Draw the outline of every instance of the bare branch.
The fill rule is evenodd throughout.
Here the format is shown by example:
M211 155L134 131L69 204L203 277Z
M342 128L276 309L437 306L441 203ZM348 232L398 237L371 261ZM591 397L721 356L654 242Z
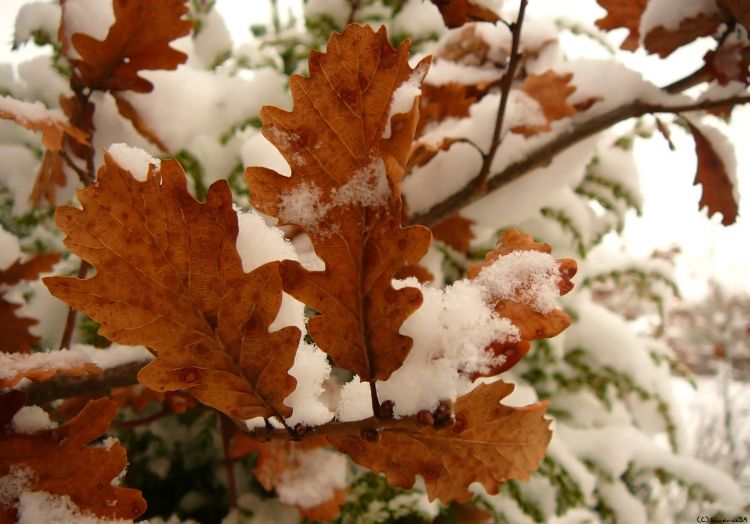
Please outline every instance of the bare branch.
M706 110L729 106L745 104L750 102L750 94L717 100L702 101L672 106L667 106L646 103L636 100L585 121L581 122L531 153L523 159L507 166L504 170L489 177L485 184L478 185L476 181L481 180L482 172L461 190L433 206L427 212L412 215L409 220L409 224L417 224L432 226L440 222L491 192L509 183L534 169L548 165L556 155L581 141L622 121L652 113L679 113L700 110Z

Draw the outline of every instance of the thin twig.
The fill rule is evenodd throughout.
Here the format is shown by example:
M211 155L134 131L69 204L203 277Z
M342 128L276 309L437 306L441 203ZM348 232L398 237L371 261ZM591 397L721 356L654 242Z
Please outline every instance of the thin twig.
M76 323L77 315L77 310L70 306L69 306L64 329L60 342L59 349L65 349L70 347L71 342ZM78 279L84 279L90 267L88 262L82 259L81 262L78 273Z
M496 120L489 149L487 153L483 155L483 162L479 174L472 182L472 184L480 187L484 186L490 171L493 160L501 142L501 133L508 102L509 96L517 67L520 60L520 53L519 51L522 27L527 4L527 0L521 0L518 16L516 22L510 25L512 36L511 50L507 69L502 79L500 99Z
M148 425L155 421L173 413L169 408L165 408L149 416L138 419L120 422L114 422L111 427L116 430L143 426Z
M347 20L347 25L353 23L355 19L356 12L359 8L361 3L361 0L350 0L350 4L351 6L349 14Z

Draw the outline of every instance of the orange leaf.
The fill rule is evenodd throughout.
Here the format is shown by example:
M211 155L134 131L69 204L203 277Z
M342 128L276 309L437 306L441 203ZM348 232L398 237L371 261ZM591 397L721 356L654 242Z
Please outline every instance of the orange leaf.
M0 329L0 351L7 353L28 353L32 347L39 339L28 331L30 327L37 324L37 320L17 317L15 312L22 306L6 301L3 297L4 293L0 292ZM36 280L41 273L50 271L61 256L57 253L40 254L25 262L16 261L9 267L0 271L0 285L14 285L23 280Z
M312 52L309 61L310 78L292 76L290 83L295 108L290 112L267 106L261 111L264 135L278 148L293 170L290 178L264 168L248 168L247 175L254 206L262 212L279 218L281 224L299 224L311 238L316 252L326 265L325 271L309 271L297 262L283 261L280 268L285 291L320 313L309 321L309 330L317 345L327 353L338 366L356 372L363 381L385 380L402 364L411 347L413 340L398 333L402 323L421 303L421 293L412 287L396 291L391 285L392 276L403 266L418 262L430 246L430 231L422 227L402 228L400 185L417 121L417 102L389 119L389 110L394 92L407 82L413 86L427 72L426 60L413 69L408 64L408 41L393 50L383 27L376 33L368 26L350 25L343 34L333 34L324 53Z
M434 238L443 242L457 251L464 253L468 252L470 248L470 243L474 236L471 227L474 223L472 220L464 218L460 214L456 213L432 228Z
M608 31L613 29L624 28L628 29L629 33L627 37L621 45L622 49L633 51L638 48L640 37L639 32L640 20L649 0L597 0L597 3L607 11L607 16L596 21L596 25L600 28Z
M519 329L521 341L506 343L494 343L487 349L498 356L505 355L505 361L480 376L493 376L506 371L514 366L528 351L530 347L529 341L556 336L570 325L571 319L567 314L558 309L542 312L538 311L523 299L523 295L529 286L529 282L521 282L515 289L517 299L498 300L494 307L497 314L510 320ZM476 278L484 267L488 266L501 257L517 251L535 251L550 254L551 250L549 245L534 242L531 236L516 230L510 229L504 233L495 250L488 253L483 264L471 266L468 271L469 278ZM577 263L571 259L559 259L558 263L560 278L558 288L561 295L567 294L573 287L571 280L577 270Z
M717 50L707 52L704 58L707 69L713 78L721 85L725 85L734 80L746 83L750 83L750 46L744 46L740 44L727 44L720 46Z
M195 201L187 192L185 174L178 162L165 159L158 170L152 168L145 182L139 182L108 155L97 176L97 184L78 192L82 210L67 205L58 209L56 223L68 235L65 242L72 251L96 267L96 276L85 280L68 277L48 277L44 281L54 295L101 323L100 334L113 341L128 345L143 345L152 349L158 357L139 372L139 381L158 392L187 388L199 400L237 419L291 414L291 409L282 402L295 388L295 380L286 373L293 363L300 334L296 327L287 327L269 334L268 329L279 311L282 295L277 262L268 263L246 274L235 246L238 226L229 186L222 180L210 186L205 205Z
M78 33L72 35L71 42L82 58L70 60L82 85L91 89L116 91L121 90L130 90L138 92L150 92L154 86L138 74L144 70L170 70L185 62L187 55L169 46L170 42L190 33L193 23L183 18L189 11L185 0L113 0L115 21L104 40L100 41L86 34Z
M105 433L117 409L115 403L107 399L92 400L76 417L61 426L28 434L17 434L5 424L0 435L0 477L26 470L30 472L25 491L41 491L60 496L69 496L82 512L90 513L102 518L117 519L133 519L145 512L146 504L138 490L113 486L113 482L127 466L126 450L118 443L104 446L92 446L86 445ZM6 512L12 514L14 500L10 506L0 506ZM5 397L0 397L0 405L5 403Z
M733 190L733 184L729 177L723 160L717 153L711 141L694 125L689 122L687 123L695 141L697 161L697 169L694 184L702 186L702 194L699 204L700 209L706 207L710 217L717 213L722 213L722 224L726 226L733 224L736 220L738 213L738 204L734 197Z
M64 187L66 183L66 177L63 164L64 160L61 152L47 150L44 154L42 162L37 173L35 182L30 197L30 199L34 207L40 207L43 199L51 206L56 206L56 191L57 187Z
M733 17L750 30L750 4L745 0L718 0L717 3L721 8L727 11Z
M422 87L422 93L420 99L420 115L416 135L420 136L425 127L430 123L439 122L450 117L462 118L469 115L469 109L477 100L483 90L477 87L454 83L449 83L437 86L425 83Z
M443 18L445 25L449 28L454 28L459 27L471 21L482 21L494 23L500 19L495 12L488 8L474 3L470 0L431 0L433 4L437 6Z
M311 522L324 521L330 521L335 519L339 516L341 506L346 502L346 496L349 491L348 488L334 490L332 497L326 501L309 508L298 508L301 516Z
M497 494L501 484L512 479L527 479L543 457L551 436L549 421L543 418L548 403L542 402L520 408L512 408L499 403L514 389L513 385L498 381L481 385L457 400L455 408L455 425L444 429L435 429L430 426L416 428L389 428L382 430L380 440L376 442L367 441L355 436L329 436L327 440L339 450L349 455L356 463L386 475L391 484L405 488L412 487L418 474L424 479L430 501L438 497L443 503L468 501L474 494L468 489L471 482L480 482L490 494Z
M715 13L710 14L700 13L693 17L682 19L677 29L667 29L663 26L659 26L649 31L645 37L643 42L645 49L651 53L655 53L663 58L669 55L678 48L682 46L690 43L700 37L708 36L714 33L722 22L721 14Z
M528 74L521 87L522 91L536 100L540 105L547 121L545 125L536 127L520 126L512 129L511 131L528 136L551 129L550 122L572 116L577 113L575 107L567 103L567 98L577 89L570 84L572 77L570 73L559 75L551 69L540 75Z
M63 138L66 134L82 144L89 143L85 132L71 125L60 111L47 109L39 102L32 103L16 100L8 96L0 95L0 119L11 120L32 131L42 131L43 135L42 140L44 147L51 151L61 151Z

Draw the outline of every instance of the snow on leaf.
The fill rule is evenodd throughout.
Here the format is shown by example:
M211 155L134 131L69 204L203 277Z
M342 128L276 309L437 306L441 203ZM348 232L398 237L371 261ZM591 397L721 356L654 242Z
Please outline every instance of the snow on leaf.
M521 90L538 102L547 121L543 126L524 125L512 128L513 132L528 136L551 129L550 122L572 116L577 113L576 108L568 103L567 98L577 89L570 82L573 75L569 73L560 75L550 69L541 75L529 74L521 85Z
M443 18L445 25L449 28L456 28L473 21L481 21L494 23L500 19L497 13L486 7L470 0L431 0L434 5L437 6Z
M694 41L700 37L708 36L714 33L722 22L722 19L719 13L700 13L695 16L686 18L680 21L679 27L675 29L668 29L663 26L659 26L653 29L646 34L643 40L643 45L648 52L657 54L663 58L669 55L678 48Z
M4 291L0 291L0 327L0 352L11 353L28 353L33 345L37 342L38 338L29 332L29 328L38 322L34 319L17 317L16 312L21 306L5 300ZM40 254L25 262L18 260L5 269L0 269L0 286L13 286L23 280L29 281L36 280L41 273L50 271L60 257L58 253Z
M102 518L133 519L145 512L146 504L138 490L114 486L113 482L127 466L126 450L118 443L108 446L88 446L90 442L104 434L116 412L116 404L108 399L99 399L90 402L77 416L59 427L30 433L18 434L6 423L0 429L0 480L24 472L20 479L22 491L43 492L59 496L69 496L82 512L93 514ZM0 516L13 517L18 500L12 498L0 504ZM0 406L10 403L19 410L17 399L5 395L0 398ZM7 408L1 407L4 421Z
M169 43L180 37L188 35L193 24L183 17L189 12L185 0L166 0L155 2L148 0L113 0L115 20L105 39L101 41L82 33L73 34L71 41L81 58L71 60L79 81L87 88L110 91L129 90L140 92L150 92L154 86L138 74L144 70L163 70L174 69L186 60L187 55L170 47Z
M687 123L695 141L697 160L697 169L694 184L702 186L702 194L699 204L700 208L706 207L710 217L716 213L722 213L722 224L726 226L733 224L736 220L738 213L738 203L734 194L734 183L727 170L727 165L717 151L717 145L712 142L701 129L689 122Z
M43 132L42 141L47 149L54 152L62 150L63 137L67 135L81 144L88 144L88 139L86 133L70 124L65 116L60 110L48 109L40 102L31 103L17 100L8 96L0 95L0 119L11 120L32 131L39 131Z
M266 442L259 442L242 433L238 433L230 440L229 457L235 459L256 451L257 455L252 471L259 483L268 491L276 490L279 499L282 503L297 507L301 515L311 520L331 520L337 517L346 493L346 473L348 466L344 457L329 449L325 449L327 442L323 437L308 438L298 442L274 440Z
M12 354L0 353L0 387L12 387L24 378L38 382L44 382L57 375L72 377L79 377L87 374L98 375L102 370L90 358L83 353L65 350L38 352L28 354L16 353Z
M556 336L570 325L571 319L566 313L554 307L557 297L565 294L573 288L571 280L577 270L577 263L571 259L554 260L549 254L551 250L549 245L534 242L531 236L512 229L504 233L496 249L488 253L484 263L470 267L468 273L469 278L478 281L490 289L490 297L497 315L509 319L520 331L520 341L495 342L488 349L498 356L505 356L504 362L481 376L492 376L506 371L514 366L529 350L531 340Z
M321 314L310 319L309 330L317 345L339 366L353 371L366 381L387 379L403 362L412 345L411 339L399 334L400 325L421 303L421 293L415 289L394 290L390 280L402 267L418 262L428 249L431 233L424 227L402 228L400 186L417 122L417 102L408 112L392 115L390 137L383 138L394 92L419 69L426 70L425 60L413 70L408 63L408 41L393 50L383 27L376 33L368 26L350 25L343 34L333 34L324 53L312 52L309 61L310 77L292 76L290 83L295 108L290 112L267 106L261 111L264 135L279 149L293 170L289 178L265 168L248 168L247 175L253 203L259 211L279 218L281 223L301 226L310 237L316 252L326 265L325 271L309 271L296 261L282 261L280 269L286 291Z
M596 21L596 25L600 28L608 31L613 29L624 28L628 29L629 33L621 45L622 49L633 51L638 47L640 38L639 33L640 20L648 2L647 0L597 0L598 4L607 11L607 15Z
M44 280L52 294L84 312L101 324L100 333L116 343L148 346L158 357L139 372L139 382L160 392L187 388L199 400L233 417L247 419L259 416L290 415L292 410L282 403L295 387L295 381L287 372L293 363L300 334L296 327L286 327L269 334L268 327L274 321L282 300L281 281L274 261L245 274L236 246L238 224L228 185L223 180L210 186L205 205L196 201L187 192L185 174L178 162L166 159L157 170L152 166L145 182L139 182L107 154L97 177L97 184L78 192L83 210L68 206L57 209L56 224L67 234L66 246L97 269L95 277L84 280L68 277L51 277Z
M490 494L497 494L501 484L512 479L527 479L543 457L551 436L549 421L543 418L548 403L542 402L519 408L508 407L499 403L514 389L513 385L499 381L488 384L483 384L458 399L455 406L455 425L442 429L425 426L414 428L388 428L382 430L380 440L376 442L367 441L356 436L328 436L329 442L340 451L346 453L357 463L385 475L391 484L405 488L412 487L418 474L424 479L430 501L439 498L443 503L468 501L474 495L468 488L471 483L479 481Z

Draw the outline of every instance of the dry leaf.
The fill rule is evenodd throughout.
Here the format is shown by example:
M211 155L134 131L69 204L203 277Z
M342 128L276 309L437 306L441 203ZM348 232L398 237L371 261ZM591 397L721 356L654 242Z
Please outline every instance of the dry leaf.
M694 41L700 37L708 36L714 33L722 22L722 16L718 13L707 14L705 13L700 13L694 17L682 19L677 29L667 29L663 26L659 26L648 32L643 41L645 49L651 53L655 53L663 58L669 55L678 48Z
M463 253L467 253L470 248L470 243L474 236L471 227L475 222L471 220L463 217L460 214L456 213L432 228L434 238L441 241L457 251Z
M649 0L597 0L598 4L607 11L607 15L603 18L597 20L596 25L600 28L607 31L620 28L625 28L630 32L621 45L622 49L633 51L638 48L640 39L639 30L641 17Z
M170 70L185 62L187 55L169 46L170 42L191 32L192 22L183 17L189 12L185 0L113 0L115 20L104 40L100 41L86 34L76 33L71 38L72 44L82 58L70 59L77 76L82 85L91 89L112 91L127 90L138 92L150 92L154 86L138 74L144 70Z
M494 343L487 349L496 355L505 357L503 364L492 368L484 374L475 376L493 376L506 371L513 367L529 350L531 340L550 338L557 335L570 325L572 319L560 309L554 309L545 313L541 313L519 298L519 300L500 300L494 305L497 314L510 320L519 329L521 341L506 343ZM515 251L536 251L549 254L551 250L549 245L534 242L532 236L510 228L504 233L495 250L488 253L483 264L471 266L467 273L469 278L475 278L485 266L489 265L499 258ZM577 271L577 263L571 259L558 259L560 278L558 289L561 296L573 289L571 279ZM522 282L516 287L517 296L521 296L527 284Z
M740 44L733 44L729 45L722 45L717 50L707 52L704 58L707 70L713 78L721 85L726 85L731 81L735 80L746 84L750 83L750 46L744 46Z
M179 391L158 392L140 384L136 385L116 388L112 388L109 393L110 397L116 402L120 408L129 407L138 412L143 411L151 402L164 403L173 413L185 413L197 404L195 398L187 392Z
M447 151L456 143L461 141L460 139L450 138L443 138L437 145L429 142L415 142L412 146L405 172L410 173L414 168L423 166L430 162L440 151Z
M289 112L271 106L262 109L263 134L278 148L293 170L290 178L264 168L248 168L247 175L254 206L262 212L280 218L280 223L300 225L311 238L316 252L326 265L325 271L308 271L297 262L283 261L280 268L285 291L320 313L309 321L309 331L318 346L326 352L338 366L356 372L363 381L385 380L402 364L411 347L412 339L399 334L400 325L421 303L421 294L416 288L393 289L391 277L404 266L418 262L430 246L430 231L422 227L402 228L400 186L417 122L417 102L387 122L393 94L405 81L417 84L428 70L424 60L413 70L408 63L408 41L393 50L383 27L376 33L368 26L350 25L343 34L333 34L324 53L312 52L309 62L310 77L292 76L290 83L295 108Z
M722 213L722 224L726 226L733 224L736 220L738 213L738 204L734 197L733 184L729 177L723 160L718 154L710 140L695 126L689 122L687 123L695 141L697 161L697 169L694 184L702 186L702 194L699 204L699 209L706 207L710 217L717 213Z
M67 235L66 246L97 269L95 277L84 280L68 277L53 277L44 279L52 294L87 314L101 324L100 333L112 341L128 345L143 345L152 349L158 357L139 372L139 381L158 392L188 388L197 399L235 418L267 417L280 414L288 417L292 410L282 402L294 390L295 380L286 373L293 363L300 332L291 326L269 334L268 327L276 317L281 301L281 281L274 261L245 274L235 246L238 227L228 185L222 180L210 186L205 204L195 201L187 191L185 173L175 160L162 161L159 170L152 168L145 182L139 182L107 155L96 184L78 192L82 210L67 205L58 209L56 222Z
M11 120L30 130L43 132L42 141L47 150L54 151L61 151L63 143L63 137L66 135L78 142L84 144L88 144L88 138L85 132L70 124L60 111L48 109L38 102L31 103L17 100L11 97L0 95L0 119Z
M550 122L572 116L577 113L576 108L568 103L567 98L577 89L570 82L573 74L568 73L560 75L550 69L541 75L529 74L521 85L521 90L538 102L547 121L546 125L533 127L525 126L514 127L511 131L527 136L551 130Z
M443 503L468 501L474 494L468 489L471 483L479 481L490 494L497 494L501 484L512 479L527 479L543 457L551 436L549 421L543 418L548 403L543 402L520 408L512 408L499 403L514 389L513 385L498 381L481 385L457 400L455 408L455 424L445 429L436 429L426 426L415 428L389 428L382 430L380 441L372 442L353 436L329 436L328 440L339 450L349 455L355 462L376 472L384 473L391 484L405 488L412 487L418 474L424 479L429 499L439 498Z
M468 116L470 107L476 102L485 89L478 87L455 83L449 83L437 86L425 83L422 86L422 93L420 99L420 107L419 122L417 127L416 136L421 136L426 126L432 123L440 122L449 117L463 118Z
M744 25L746 29L750 30L750 4L745 0L718 0L717 3L720 7L728 12L731 16Z
M481 21L494 23L500 19L497 13L482 5L472 2L472 0L431 0L434 5L438 8L445 24L449 28L454 28L459 27L469 22L474 22Z
M82 512L91 513L101 518L118 519L134 519L145 511L146 504L138 490L112 486L113 482L127 466L126 450L118 443L93 446L87 445L105 433L116 412L116 403L106 399L99 399L89 403L76 417L59 427L27 434L16 434L6 423L0 432L0 478L19 468L27 468L33 473L25 490L46 492L60 496L69 496ZM0 396L0 405L10 402L14 408L20 408L17 401ZM13 514L12 507L0 506L8 514ZM7 409L3 408L3 419L7 418Z
M61 188L65 186L67 181L64 169L64 162L62 153L59 151L53 151L47 150L44 154L42 162L37 173L35 181L30 197L30 199L34 207L40 207L43 199L51 206L56 206L56 192L58 187Z
M11 353L28 353L33 345L38 342L39 338L29 333L29 328L37 324L38 320L18 317L15 312L23 306L4 300L4 292L0 292L0 336L0 352ZM50 271L61 256L57 253L40 254L25 262L16 261L6 269L0 271L0 285L14 285L23 280L29 281L36 280L41 273Z

